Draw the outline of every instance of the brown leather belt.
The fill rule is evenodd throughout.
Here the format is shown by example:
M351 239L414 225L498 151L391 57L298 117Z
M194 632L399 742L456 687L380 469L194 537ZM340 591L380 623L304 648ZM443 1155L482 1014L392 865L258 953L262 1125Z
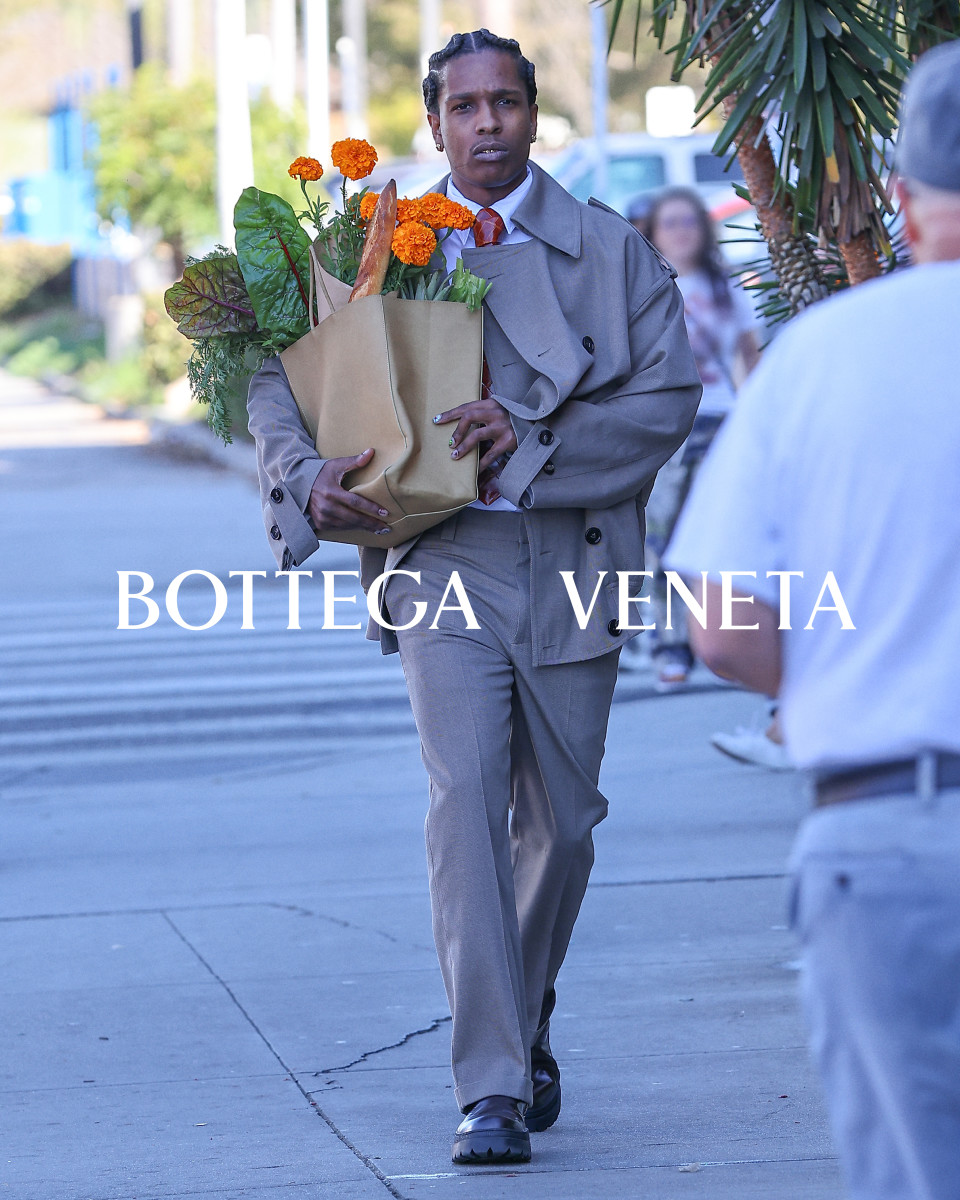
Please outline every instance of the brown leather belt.
M946 788L960 787L960 754L940 751L916 758L888 762L817 775L814 781L815 807L920 791L924 786L933 793Z

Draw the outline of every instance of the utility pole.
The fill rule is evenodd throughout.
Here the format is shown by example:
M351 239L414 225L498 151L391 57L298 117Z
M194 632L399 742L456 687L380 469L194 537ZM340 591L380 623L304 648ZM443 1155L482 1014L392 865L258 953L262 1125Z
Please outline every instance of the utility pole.
M346 55L341 54L341 62L349 61L348 72L351 76L352 105L349 109L344 95L344 109L352 118L352 128L347 128L351 136L366 137L368 130L367 113L369 96L366 0L343 0L343 19L344 39L352 44L352 52L348 47ZM341 48L338 41L338 53Z
M364 119L360 95L358 60L356 48L351 38L344 36L337 40L335 47L339 62L341 86L341 107L345 120L346 132L349 137L362 138L367 137L367 127Z
M608 175L607 119L608 101L607 54L608 36L604 5L593 0L590 7L592 54L592 90L593 132L596 148L596 165L594 181L594 194L597 199L606 202L608 190Z
M296 78L296 0L271 0L271 22L272 68L270 88L271 96L275 104L284 111L291 112L294 102Z
M514 25L513 0L481 0L480 9L483 25L495 35L505 37L512 37Z
M428 61L431 54L442 48L440 44L441 0L419 0L420 30L420 49L421 69L422 77L426 76L428 69Z
M308 125L308 153L323 162L328 162L331 140L330 129L329 33L327 0L303 0L303 10L305 34L306 90Z
M215 0L215 53L217 109L217 189L221 241L228 246L234 241L233 209L241 191L254 183L254 176L248 92L245 63L246 23L245 4L240 0Z
M194 22L194 0L167 0L167 59L170 82L177 87L185 86L191 79L193 72Z

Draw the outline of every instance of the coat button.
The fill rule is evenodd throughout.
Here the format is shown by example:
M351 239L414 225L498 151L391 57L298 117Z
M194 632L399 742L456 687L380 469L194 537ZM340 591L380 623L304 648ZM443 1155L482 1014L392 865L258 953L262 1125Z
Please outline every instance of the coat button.
M582 344L589 354L593 354L595 350L595 343L591 336L587 335L582 338Z
M555 466L552 460L548 460L544 465L542 469L544 473L548 475L552 475L555 470Z
M538 439L541 445L548 445L552 443L554 439L553 433L548 429L544 429L539 432Z
M280 487L276 487L271 490L270 497L271 501L275 503L281 503L283 500L283 492Z
M608 633L613 637L619 636L621 634L621 630L616 619L612 619L608 622L607 627Z
M275 540L281 540L281 531L277 525L273 525L270 531L270 536Z
M589 527L585 533L585 538L588 543L592 544L596 544L600 542L602 537L601 530L596 527Z

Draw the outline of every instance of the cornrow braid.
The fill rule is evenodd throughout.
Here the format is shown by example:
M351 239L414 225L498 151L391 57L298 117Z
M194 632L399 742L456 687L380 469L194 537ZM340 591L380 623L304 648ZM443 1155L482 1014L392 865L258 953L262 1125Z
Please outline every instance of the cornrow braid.
M520 78L525 85L528 101L531 106L536 103L537 91L534 65L522 55L519 44L515 39L503 38L493 34L485 28L471 32L454 34L444 48L430 56L428 64L428 73L422 84L424 100L427 112L439 114L439 97L444 68L449 61L458 56L492 49L507 52L515 58Z

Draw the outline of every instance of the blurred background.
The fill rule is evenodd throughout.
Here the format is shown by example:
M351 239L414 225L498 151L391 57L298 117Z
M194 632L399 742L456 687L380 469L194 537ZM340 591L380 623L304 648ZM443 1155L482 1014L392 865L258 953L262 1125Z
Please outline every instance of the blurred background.
M421 192L444 173L424 121L420 84L428 55L456 31L484 26L517 39L537 67L540 96L539 161L577 197L599 196L628 216L641 211L649 197L667 184L691 184L699 191L725 239L729 220L752 232L754 214L732 188L740 173L710 152L718 125L691 127L704 73L688 68L681 86L670 82L671 59L640 24L635 55L633 21L621 23L608 55L608 12L578 0L413 0L9 0L0 1L0 365L118 413L150 406L173 417L195 411L183 377L190 346L163 312L162 292L180 273L185 257L232 241L232 207L242 188L252 183L299 201L299 191L285 171L293 157L309 152L325 163L331 194L339 181L329 168L329 142L343 136L369 137L382 156L377 177L396 176L402 195ZM751 256L735 243L725 248L732 259Z

